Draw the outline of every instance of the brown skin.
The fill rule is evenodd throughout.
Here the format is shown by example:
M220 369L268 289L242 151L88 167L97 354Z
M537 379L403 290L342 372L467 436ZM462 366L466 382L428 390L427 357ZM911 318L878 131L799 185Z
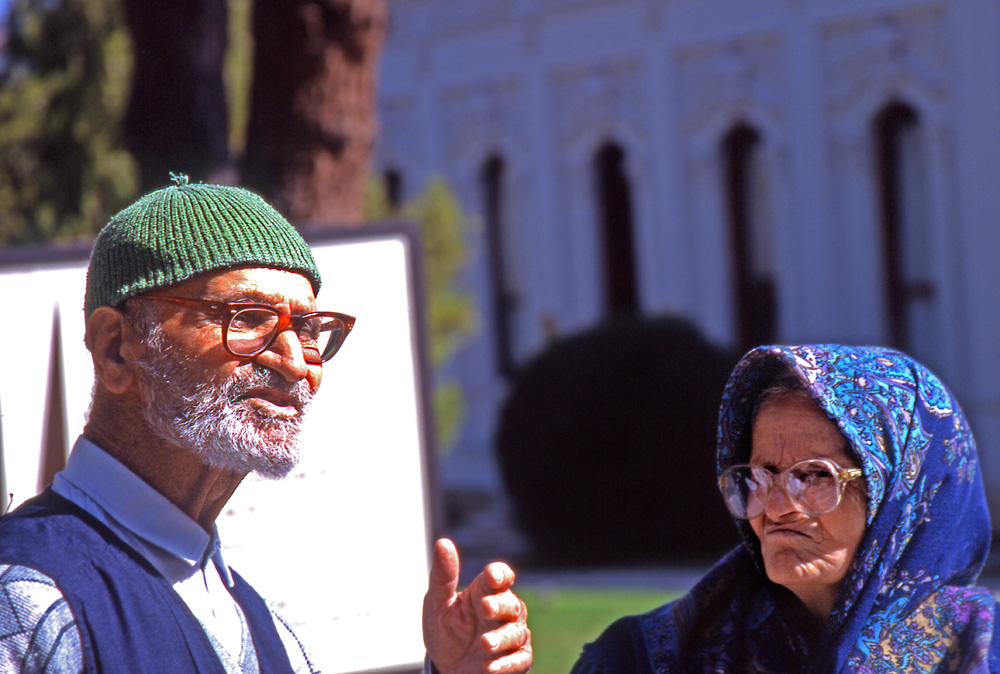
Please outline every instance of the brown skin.
M139 407L139 367L135 361L144 354L143 338L132 329L124 315L108 306L96 309L87 322L86 343L92 354L97 382L93 407L84 435L95 442L208 530L246 474L228 472L207 466L188 448L171 446L147 429ZM254 361L279 373L290 383L305 378L315 391L322 379L322 366L305 363L299 343L290 330L282 334L268 350L251 359L234 357L222 348L220 324L195 310L179 310L175 304L157 303L156 309L170 343L187 355L204 371L206 379L222 382ZM309 281L301 274L271 269L240 269L203 275L159 292L173 296L232 301L245 298L265 302L288 311L302 313L315 310L315 300ZM267 392L262 392L260 400L251 400L248 404L269 405Z
M760 542L766 571L770 580L789 589L801 602L813 618L822 621L828 617L841 584L849 570L866 529L866 506L862 483L856 480L848 484L838 507L826 514L811 517L800 511L779 487L771 490L763 513L749 522ZM830 459L843 468L858 467L856 460L846 452L846 439L815 402L786 396L766 403L757 415L752 432L751 464L762 466L777 473L804 459Z
M96 382L92 409L84 435L117 459L208 531L246 474L209 467L188 447L174 446L159 438L147 427L139 406L142 377L137 360L145 354L143 336L135 332L124 315L111 307L100 307L88 318L85 340L93 360ZM527 672L533 660L524 603L510 591L515 575L505 563L491 563L464 591L457 593L458 557L452 542L442 539L435 544L429 587L424 604L424 637L429 656L442 673ZM195 310L170 303L150 301L171 345L204 373L205 380L222 383L253 361L282 375L289 383L305 380L314 392L322 381L322 366L305 363L299 341L289 329L282 333L266 351L252 358L237 358L224 350L219 322ZM266 303L297 315L316 310L315 296L307 279L297 273L265 268L248 268L208 273L152 294L226 301L246 300ZM245 403L277 415L297 414L278 391L258 390Z
M490 563L463 592L456 592L459 572L459 558L453 543L447 539L439 539L434 546L428 593L424 596L423 625L425 645L439 671L471 673L486 672L492 674L528 672L533 658L526 606L510 589L516 577L508 565L498 562Z

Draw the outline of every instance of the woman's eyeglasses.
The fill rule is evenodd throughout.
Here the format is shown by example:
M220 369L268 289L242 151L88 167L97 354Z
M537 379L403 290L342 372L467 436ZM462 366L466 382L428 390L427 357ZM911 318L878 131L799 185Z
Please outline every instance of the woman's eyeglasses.
M290 327L294 330L302 346L304 361L313 364L323 363L335 355L353 328L357 319L346 314L331 312L312 312L300 315L291 315L270 305L248 302L217 302L193 298L146 295L139 295L132 299L145 299L195 305L221 316L224 348L233 355L240 357L250 357L260 354L270 347L280 333Z
M829 459L809 459L797 463L785 470L776 474L760 466L741 464L731 466L724 471L719 480L719 485L727 507L736 518L751 519L763 514L771 489L776 485L780 486L793 504L805 514L814 517L830 512L839 505L847 483L863 476L863 470L856 468L842 468Z

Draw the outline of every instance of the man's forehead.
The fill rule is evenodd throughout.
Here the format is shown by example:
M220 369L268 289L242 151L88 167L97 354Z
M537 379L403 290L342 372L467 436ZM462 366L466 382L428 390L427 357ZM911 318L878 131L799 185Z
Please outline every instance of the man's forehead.
M310 282L304 275L290 271L265 267L243 267L235 269L213 271L199 276L177 285L176 290L188 296L229 301L244 299L272 303L287 303L292 305L315 306L315 296Z

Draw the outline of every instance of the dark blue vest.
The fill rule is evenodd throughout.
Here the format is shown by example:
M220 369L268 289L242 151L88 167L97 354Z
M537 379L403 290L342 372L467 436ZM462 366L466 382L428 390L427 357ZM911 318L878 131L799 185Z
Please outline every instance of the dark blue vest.
M169 584L146 560L122 542L114 533L82 509L48 489L0 519L0 562L29 566L53 578L65 596L79 627L86 672L95 674L182 673L194 672L224 674L224 669L200 623ZM262 674L291 674L292 667L264 600L236 573L231 591L245 615L251 631Z

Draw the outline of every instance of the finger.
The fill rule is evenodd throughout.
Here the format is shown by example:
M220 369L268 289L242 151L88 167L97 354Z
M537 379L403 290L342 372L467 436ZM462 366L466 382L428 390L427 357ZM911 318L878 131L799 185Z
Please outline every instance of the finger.
M479 606L481 612L483 609L483 601L485 597L501 593L509 589L514 580L514 573L507 564L500 562L494 562L487 565L481 573L469 584L464 593L471 606Z
M530 645L526 645L525 647L514 652L497 658L487 663L486 671L492 674L522 674L529 671L532 664L533 658L532 651Z
M491 597L504 589L505 585L509 586L508 576L505 572L506 565L492 563L485 568L465 589L462 593L463 599L474 612L478 618L483 618L492 611L495 605L498 611L500 606L494 603Z
M496 591L503 591L508 589L513 585L515 578L515 573L506 563L500 562L492 562L485 567L484 573L488 578L492 588Z
M525 603L511 591L508 590L504 592L484 597L480 604L480 613L482 618L493 621L508 622L519 620L523 621L527 614Z
M427 601L436 606L444 606L450 604L456 593L459 577L459 559L457 550L452 541L443 537L435 542L433 549L428 589L426 597Z
M481 646L487 654L497 656L521 649L530 643L530 632L526 624L511 622L482 635Z

